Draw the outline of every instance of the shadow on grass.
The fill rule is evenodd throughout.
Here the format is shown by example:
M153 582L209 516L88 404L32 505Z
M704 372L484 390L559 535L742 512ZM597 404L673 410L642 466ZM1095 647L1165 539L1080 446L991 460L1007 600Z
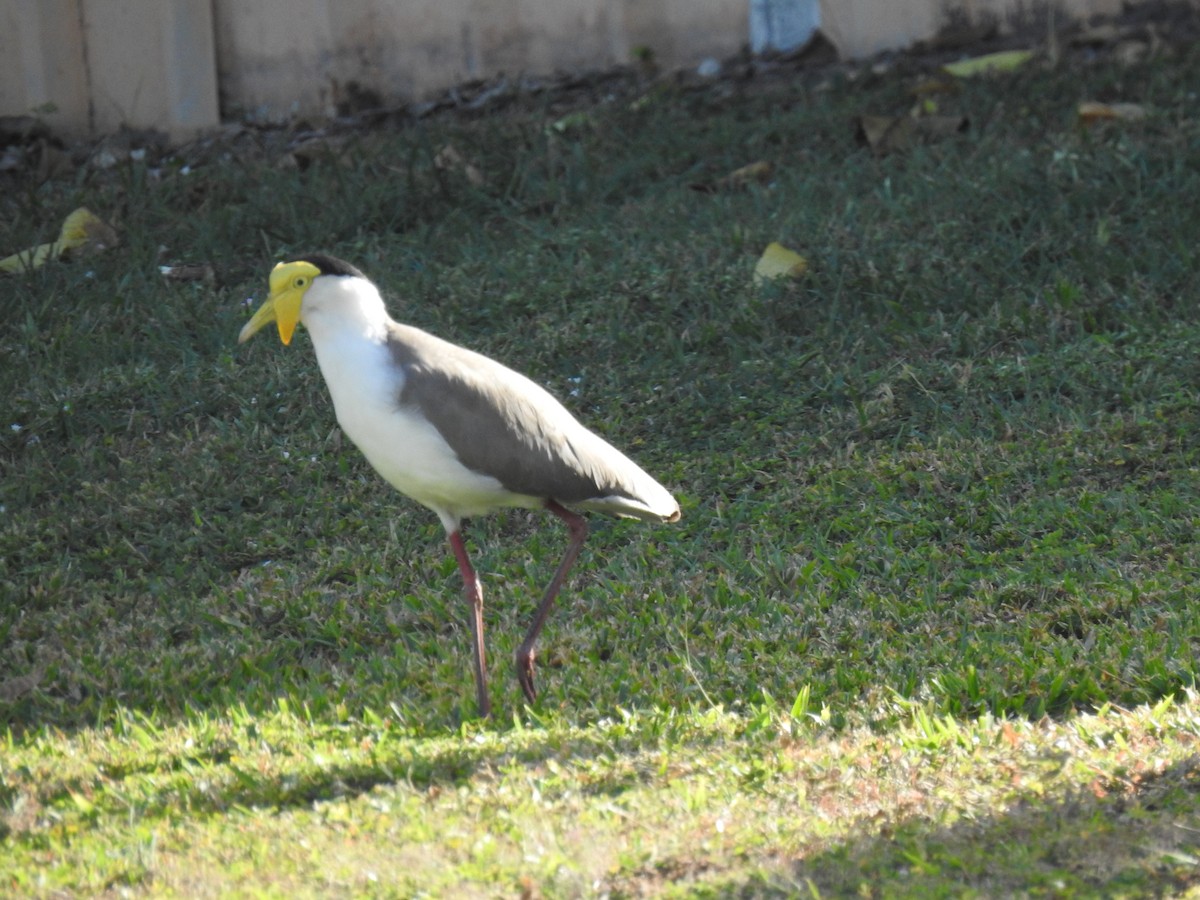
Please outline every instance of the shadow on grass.
M143 807L145 812L169 815L182 808L192 813L219 813L241 807L282 811L312 807L313 803L352 800L379 787L402 785L419 792L462 786L512 763L528 770L542 770L545 764L568 753L573 758L598 758L615 753L637 753L645 736L617 739L603 733L574 732L568 737L532 729L529 740L505 741L506 749L499 751L495 742L483 738L477 741L454 732L441 739L381 735L371 752L347 763L329 760L341 751L336 745L327 750L307 748L297 754L294 742L263 755L264 765L256 765L252 750L243 742L236 748L213 743L196 752L183 752L168 760L158 757L146 763L101 765L106 779L121 781L139 774L181 770L191 773ZM617 795L654 776L648 771L619 770L589 775L587 783L574 789L587 795ZM61 797L88 792L90 772L81 779L66 778L55 785L53 795ZM689 737L691 743L710 743L718 737ZM203 777L205 771L220 772L219 778Z
M914 819L854 838L795 861L778 879L761 872L740 883L732 892L738 896L793 894L798 887L820 897L877 896L876 888L886 884L886 896L957 896L964 892L982 896L1171 896L1200 882L1200 833L1195 816L1200 793L1200 756L1193 756L1172 765L1159 774L1131 781L1099 778L1088 787L1076 787L1056 797L1042 797L1033 791L1005 810L980 818L961 818L947 825L933 825Z

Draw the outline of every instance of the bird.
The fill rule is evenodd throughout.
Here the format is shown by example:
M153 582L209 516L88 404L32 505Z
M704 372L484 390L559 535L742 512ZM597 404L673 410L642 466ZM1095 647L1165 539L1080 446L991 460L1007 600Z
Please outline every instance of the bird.
M578 510L659 523L677 522L682 514L676 497L626 455L579 422L550 392L502 363L392 318L377 286L352 264L322 252L279 262L269 273L269 295L240 331L239 345L273 322L284 345L290 345L299 322L308 331L340 427L386 483L439 516L458 566L469 609L478 715L486 720L491 714L484 636L482 584L468 556L462 535L463 520L510 507L544 509L566 524L570 541L515 655L518 684L531 705L535 700L535 643L588 534L588 520Z

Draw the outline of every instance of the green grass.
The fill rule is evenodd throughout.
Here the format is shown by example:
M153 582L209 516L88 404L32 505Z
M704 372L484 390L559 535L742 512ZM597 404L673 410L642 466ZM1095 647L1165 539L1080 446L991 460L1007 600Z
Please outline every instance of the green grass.
M169 157L41 184L10 172L0 192L0 245L7 253L53 237L68 211L84 204L120 229L120 248L0 280L0 652L0 894L472 895L1146 896L1180 893L1197 881L1196 742L1200 472L1199 284L1200 50L1184 46L1135 66L1071 57L939 96L942 111L971 118L966 133L878 159L854 140L854 116L908 110L917 73L800 76L604 99L569 120L538 96L481 121L440 119L351 135L344 151L296 169L278 164L287 134L246 132ZM678 494L685 518L662 528L599 520L542 640L539 704L525 709L509 661L566 540L552 519L518 511L470 523L467 534L484 581L496 720L476 723L461 585L436 517L387 489L339 434L307 340L234 342L275 260L315 248L350 259L382 285L395 316L492 355L541 381ZM757 254L778 239L810 260L803 280L759 290L750 279ZM1141 101L1151 112L1143 123L1080 128L1074 106L1093 98ZM688 189L760 158L778 164L773 184L711 195ZM160 263L212 263L216 284L164 282ZM486 175L482 187L433 163L448 142Z

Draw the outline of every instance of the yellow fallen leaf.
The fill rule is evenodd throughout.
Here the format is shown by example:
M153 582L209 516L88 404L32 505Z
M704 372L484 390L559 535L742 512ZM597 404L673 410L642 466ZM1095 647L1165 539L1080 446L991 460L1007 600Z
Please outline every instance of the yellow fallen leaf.
M754 284L759 285L782 278L798 278L804 274L807 268L807 259L777 242L772 242L765 249L754 269Z
M1099 121L1109 120L1136 121L1144 119L1147 114L1145 108L1139 104L1133 103L1116 103L1108 104L1096 102L1084 102L1079 104L1077 112L1080 121L1084 124L1093 124Z
M41 266L48 260L56 259L66 252L78 249L101 250L117 245L118 239L115 230L85 208L78 208L66 217L61 229L59 237L55 242L39 245L0 260L0 271L13 273L32 270Z
M61 246L61 251L79 248L90 243L101 245L98 250L116 243L116 234L114 230L86 208L79 208L71 213L64 221L58 242Z
M1029 50L1012 50L989 54L945 65L942 70L956 77L963 78L1013 70L1023 65L1033 57L1034 52Z

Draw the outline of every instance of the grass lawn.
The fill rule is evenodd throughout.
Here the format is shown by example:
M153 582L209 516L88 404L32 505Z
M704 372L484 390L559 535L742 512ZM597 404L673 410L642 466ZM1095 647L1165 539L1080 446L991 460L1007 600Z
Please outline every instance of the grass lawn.
M0 256L54 238L64 216L84 204L119 230L120 246L0 279L0 895L45 896L1166 896L1200 891L1200 697L1192 692L1200 627L1200 308L1200 46L1155 44L1144 58L1083 49L928 93L932 62L793 71L700 84L598 80L569 94L524 92L493 115L446 114L332 130L236 129L196 145L38 179L31 165L0 173ZM567 537L554 518L518 510L469 523L466 535L483 579L496 717L475 720L469 632L457 570L436 517L390 490L340 435L308 340L235 342L276 260L315 249L351 260L382 286L394 316L491 355L538 380L677 494L684 518L670 527L592 519L593 533L541 641L538 704L526 708L509 662ZM931 108L969 123L877 154L856 137L855 119ZM804 255L808 270L796 280L755 284L755 260L774 240ZM1080 123L1082 101L1141 103L1143 119ZM775 164L770 180L727 189L719 179L758 160ZM209 280L167 280L160 265L210 265Z

